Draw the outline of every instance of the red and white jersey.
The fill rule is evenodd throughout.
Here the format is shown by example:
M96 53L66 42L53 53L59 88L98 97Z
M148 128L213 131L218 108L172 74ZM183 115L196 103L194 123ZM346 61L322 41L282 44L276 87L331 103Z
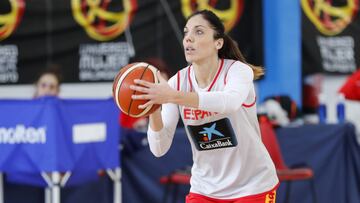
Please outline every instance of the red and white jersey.
M180 91L197 92L199 97L199 105L198 109L168 103L162 106L163 129L157 132L153 132L149 126L148 138L151 151L156 156L161 156L167 152L171 144L178 120L181 116L184 123L193 154L193 162L190 192L200 194L219 199L232 199L262 193L273 189L278 183L275 167L261 139L256 110L256 98L253 81L253 71L249 66L239 61L222 59L221 64L211 84L205 88L200 88L197 83L193 67L189 66L181 70L169 80L170 87Z

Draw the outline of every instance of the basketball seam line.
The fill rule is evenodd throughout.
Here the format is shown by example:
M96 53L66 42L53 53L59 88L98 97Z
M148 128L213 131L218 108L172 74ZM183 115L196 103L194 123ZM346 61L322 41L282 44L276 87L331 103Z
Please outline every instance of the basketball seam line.
M130 72L138 67L142 66L144 67L149 64L142 62L136 64L135 65L134 63L132 67L130 67L126 70L124 72L119 79L121 81L122 81L122 82L117 82L119 83L116 86L116 98L120 98L119 97L119 92L123 83L124 82L123 81L128 75ZM118 100L118 99L116 101L117 105L121 110L123 112L126 114L127 114L126 110L122 108ZM150 65L149 68L151 67Z
M149 65L148 63L145 69L144 68L142 75L141 73L140 80L141 80L149 66ZM128 115L130 115L130 111L133 101L133 99L131 99L130 104L128 108ZM133 95L135 95L137 91L135 90L133 90Z
M125 79L128 75L129 74L125 75L126 76L122 79L124 80L121 80L121 82L119 86L119 89L121 89L121 87ZM129 115L128 111L127 114ZM125 73L124 71L123 75ZM117 95L117 97L118 97L118 96ZM121 107L120 106L120 108L121 108Z

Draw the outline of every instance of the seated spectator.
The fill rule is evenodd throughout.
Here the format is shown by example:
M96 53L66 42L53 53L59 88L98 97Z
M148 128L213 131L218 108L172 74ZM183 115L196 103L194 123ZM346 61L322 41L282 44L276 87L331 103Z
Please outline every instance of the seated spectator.
M58 70L54 68L49 68L40 73L35 83L35 89L34 98L36 98L44 96L58 96L60 92L61 75L60 74Z

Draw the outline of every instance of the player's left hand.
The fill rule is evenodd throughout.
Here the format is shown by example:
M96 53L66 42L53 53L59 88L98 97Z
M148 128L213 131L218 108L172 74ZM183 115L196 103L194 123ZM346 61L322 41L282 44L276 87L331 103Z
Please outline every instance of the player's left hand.
M138 105L140 109L143 109L150 105L155 104L161 104L168 103L170 99L176 90L172 89L167 82L167 80L161 75L160 71L157 71L157 76L159 80L159 83L152 83L147 81L135 79L134 82L137 85L132 85L131 84L130 89L140 92L141 92L145 94L133 95L132 94L132 99L137 100L149 100L148 102L142 105Z

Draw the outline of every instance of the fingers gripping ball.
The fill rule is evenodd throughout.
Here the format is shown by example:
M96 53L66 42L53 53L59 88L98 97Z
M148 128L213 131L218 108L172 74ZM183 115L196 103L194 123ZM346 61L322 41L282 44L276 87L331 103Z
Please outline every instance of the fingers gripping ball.
M140 63L135 63L129 64L122 68L121 69L115 78L113 84L113 96L115 101L117 105L123 113L132 117L143 117L147 116L161 106L156 104L154 105L149 105L147 108L143 109L138 108L138 106L144 104L148 102L148 100L134 100L130 97L133 95L140 94L145 94L134 90L130 89L130 85L135 85L134 79L139 79L154 83L158 83L159 81L156 73L158 70L153 66L143 62L138 62Z

